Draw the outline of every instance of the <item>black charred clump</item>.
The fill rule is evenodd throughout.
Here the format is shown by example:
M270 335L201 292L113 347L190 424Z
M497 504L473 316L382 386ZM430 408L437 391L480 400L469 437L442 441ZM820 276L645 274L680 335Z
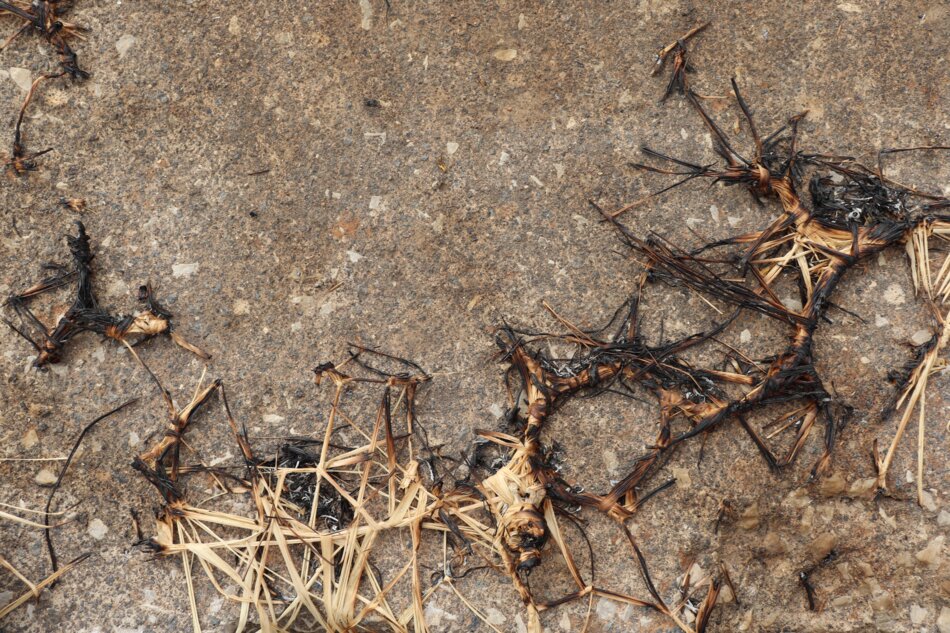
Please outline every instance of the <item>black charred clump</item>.
M355 516L352 504L348 501L333 487L324 486L317 490L317 475L311 470L319 464L319 457L306 450L315 442L298 440L284 443L272 463L273 470L283 469L287 471L284 482L286 488L285 499L302 509L308 509L315 505L317 517L328 530L339 530L349 525ZM314 499L315 495L319 495L318 499Z
M137 297L142 309L130 315L114 315L100 305L93 286L93 252L84 225L77 221L77 234L66 238L73 259L70 265L50 263L43 266L48 276L7 299L4 305L18 317L19 325L7 320L8 325L30 343L37 353L34 366L41 367L60 362L67 344L77 335L84 332L92 332L117 341L132 349L131 344L160 335L168 335L180 346L205 359L208 355L179 336L173 327L172 314L156 300L149 285L140 286ZM37 298L62 288L70 292L71 302L66 310L52 322L45 322L37 316L34 305Z

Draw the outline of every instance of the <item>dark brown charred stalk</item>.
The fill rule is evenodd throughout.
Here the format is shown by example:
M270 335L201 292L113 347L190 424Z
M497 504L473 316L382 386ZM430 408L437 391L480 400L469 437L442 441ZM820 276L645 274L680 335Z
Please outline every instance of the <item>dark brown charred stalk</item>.
M182 492L178 485L180 466L180 450L183 437L189 426L193 417L199 410L221 386L221 380L216 380L202 388L200 385L191 400L184 407L176 408L167 390L157 383L169 409L169 420L162 439L151 448L139 455L133 460L132 467L140 473L157 488L167 503L179 502L182 498Z
M32 152L27 151L23 142L22 125L26 110L33 97L37 87L42 81L67 76L74 80L83 80L90 76L88 72L80 67L77 56L69 42L77 38L82 38L83 28L77 25L62 19L62 8L66 3L59 0L34 0L30 5L21 5L17 3L0 0L0 15L7 14L14 16L23 22L18 30L8 38L0 49L4 48L20 35L29 31L36 33L45 39L56 52L59 59L60 71L41 74L33 83L21 106L15 127L12 151L7 161L8 168L18 177L36 169L36 158L51 151L51 148Z

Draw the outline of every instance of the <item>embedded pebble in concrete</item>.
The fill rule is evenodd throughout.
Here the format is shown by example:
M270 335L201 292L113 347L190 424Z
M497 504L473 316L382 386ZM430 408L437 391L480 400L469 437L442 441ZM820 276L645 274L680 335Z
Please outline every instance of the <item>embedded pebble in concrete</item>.
M28 69L16 67L12 67L8 69L9 75L15 84L19 87L21 91L26 92L30 90L33 80L32 73Z
M115 44L116 49L119 54L120 58L124 58L137 41L135 37L129 34L125 34Z
M97 518L93 518L89 523L87 529L88 534L97 540L103 539L110 529L108 527L104 522Z

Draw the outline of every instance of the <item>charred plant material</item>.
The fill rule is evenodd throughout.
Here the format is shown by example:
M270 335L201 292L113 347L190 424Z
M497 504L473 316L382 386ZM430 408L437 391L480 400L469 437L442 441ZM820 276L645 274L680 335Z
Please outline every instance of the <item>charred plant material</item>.
M69 42L83 37L84 28L61 18L67 3L60 0L35 0L31 3L0 0L0 15L11 15L20 20L22 25L0 46L0 51L8 46L19 36L28 32L34 32L43 37L56 52L59 59L59 71L42 74L34 80L20 109L15 128L12 152L7 162L8 167L17 175L22 175L36 168L35 158L49 152L52 148L30 153L26 151L23 141L22 126L25 113L37 87L43 81L67 76L74 80L81 80L89 77L89 73L79 66L77 56Z
M237 630L243 631L254 622L263 630L296 630L305 624L317 630L336 631L366 630L427 631L423 604L440 584L450 588L468 605L454 581L467 573L468 559L491 560L494 551L490 526L477 516L483 506L473 491L462 488L446 493L423 477L436 474L425 433L415 414L415 393L430 378L413 363L356 347L348 360L340 364L326 363L316 369L316 383L329 382L334 390L323 440L287 442L274 458L258 459L243 428L238 426L222 396L227 423L244 459L241 476L233 468L229 485L212 469L182 467L180 460L192 416L219 386L219 381L199 391L187 406L175 412L164 437L136 460L136 467L158 488L165 502L155 537L143 544L151 551L161 556L181 556L192 601L193 629L201 631L201 614L194 600L193 564L197 559L212 585L241 608ZM224 495L250 496L252 510L244 515L219 511L189 502L180 475L194 475L200 471L212 476ZM379 540L388 533L412 543L408 562L387 580L380 576L373 561ZM418 561L423 531L442 535L444 568L439 578L430 581ZM349 395L369 389L379 390L379 406L370 421L346 409ZM358 446L343 446L333 441L341 430L361 439ZM401 606L394 603L398 587L408 588L409 603ZM227 578L238 586L237 593L224 590L217 578ZM397 367L382 370L379 360ZM474 606L469 606L479 618L485 618Z
M363 630L428 631L424 604L440 586L448 588L487 626L498 631L466 596L465 578L483 569L495 569L510 576L529 613L529 631L540 632L540 613L574 599L599 597L653 609L672 617L684 632L704 631L719 591L718 578L686 579L685 600L667 607L652 580L632 534L624 527L649 589L649 600L601 589L580 572L559 526L558 512L568 504L604 505L621 521L657 490L641 492L626 484L618 502L601 496L574 494L550 467L551 455L539 446L544 397L531 390L528 419L514 415L526 429L523 438L484 430L481 436L511 449L514 457L502 468L473 486L468 479L454 480L438 450L431 446L416 412L416 396L429 377L417 364L357 345L343 364L325 363L315 369L317 384L329 383L333 391L322 439L295 439L282 444L273 458L261 458L223 400L229 428L243 455L242 475L233 467L226 483L219 470L181 465L186 431L193 426L193 415L220 383L198 389L190 403L180 410L170 405L171 419L164 436L134 464L159 491L164 502L155 537L142 544L160 556L181 555L190 593L194 595L193 563L197 559L215 587L241 607L239 631L253 623L265 630L310 622L319 630L338 631ZM559 549L577 588L562 598L542 603L535 601L526 579L548 544ZM183 478L201 472L212 478L221 495L250 495L252 513L244 516L191 503ZM412 544L406 564L385 580L375 570L376 549L386 534L402 534ZM583 381L548 377L522 346L511 349L516 366L564 393L584 389ZM435 573L423 575L420 550L426 534L442 538L443 563ZM375 415L365 420L348 409L347 400L370 388L379 394ZM215 578L229 577L239 588L237 594L224 592ZM194 629L200 630L200 612L192 602ZM339 438L341 432L360 439L355 447ZM696 624L687 624L681 611L690 608ZM397 604L395 594L409 595L409 604ZM705 595L693 601L692 594L706 586ZM609 367L596 372L608 383Z
M810 611L819 611L823 608L823 603L819 596L818 591L814 583L814 574L820 569L838 559L839 553L837 550L833 549L827 554L821 560L798 573L798 580L806 595L807 604Z
M78 449L86 435L101 422L136 402L136 398L126 402L99 416L83 428L76 440L47 498L44 514L44 519L46 523L45 534L45 539L53 573L59 570L58 560L53 543L51 526L49 525L52 504L55 497Z
M7 321L8 325L30 343L38 353L33 366L41 367L61 361L66 344L81 332L94 332L124 344L131 350L131 344L159 335L167 335L178 345L204 359L210 358L207 354L181 337L174 329L171 313L156 301L149 285L139 287L138 299L143 308L130 315L113 315L100 306L94 290L92 263L94 256L84 225L77 221L77 236L67 236L67 241L72 257L72 265L46 264L44 268L48 274L44 279L7 299L6 306L18 316L19 325ZM51 323L46 323L37 316L32 306L36 298L61 288L72 290L72 301L68 308Z
M694 580L688 571L672 591L655 580L629 521L643 505L674 482L658 476L666 459L683 443L731 425L774 471L792 466L817 425L824 425L820 456L811 468L812 479L828 473L840 428L850 413L816 369L813 342L818 327L827 322L836 285L860 263L888 248L905 247L910 255L917 289L934 316L934 334L893 377L899 389L891 410L903 411L892 445L878 467L882 491L897 444L914 410L920 409L919 449L922 461L924 389L948 340L948 313L940 306L950 295L950 255L935 267L929 240L950 238L950 201L900 184L850 158L799 150L799 114L763 138L735 80L731 88L754 144L742 153L708 113L686 79L688 66L685 41L703 29L702 25L658 53L658 66L672 58L672 76L665 95L681 92L711 133L719 161L709 164L643 148L651 163L634 165L647 172L678 177L664 192L698 178L741 187L774 213L763 229L685 251L655 235L640 237L620 222L620 215L656 193L614 212L599 211L646 267L634 292L603 329L584 331L548 309L567 331L559 336L504 327L495 334L502 361L508 364L509 407L503 430L479 430L468 477L453 483L417 418L414 400L429 376L415 363L357 346L345 362L316 367L316 383L329 382L334 390L322 440L286 440L273 457L259 458L224 402L228 424L244 458L243 474L226 485L218 470L181 467L180 454L192 415L219 385L199 389L186 408L169 407L171 422L164 438L137 460L137 466L160 491L165 504L151 548L157 554L182 556L196 630L202 627L194 596L193 563L196 559L217 590L240 606L239 631L255 620L262 630L290 629L299 619L327 631L374 630L427 631L423 605L439 586L448 586L479 619L498 631L464 595L462 581L471 572L492 567L508 576L528 612L528 631L540 633L542 612L576 599L605 598L663 613L684 633L702 633L708 626L723 583L736 593L724 564L715 575ZM656 436L621 480L599 491L586 491L561 475L554 439L545 437L546 424L570 398L611 393L656 401ZM580 572L558 522L565 517L576 525L580 510L601 512L617 522L642 578L645 596L624 595L597 586L592 561L589 577ZM642 331L641 296L648 287L663 284L686 286L722 315L702 331L670 341L653 341ZM760 313L788 329L784 349L772 358L754 360L719 339L743 313ZM246 516L215 510L189 501L181 476L202 471L215 479L223 494L250 494L252 510ZM556 547L576 587L560 598L539 602L528 583ZM373 550L386 532L412 544L406 564L386 580L374 571ZM444 563L427 580L421 572L420 551L424 533L442 536ZM357 390L375 389L381 394L371 422L351 413L345 404ZM782 409L776 430L765 436L750 417L770 406ZM782 279L797 285L801 307L787 305L776 296ZM569 359L546 355L542 343L553 338L574 346ZM703 368L689 358L721 347L725 363ZM809 567L798 577L813 607L818 603ZM795 432L786 451L776 451L769 440L791 429ZM483 454L494 445L504 457L488 461ZM239 589L229 594L217 580L226 577ZM724 500L715 524L717 530L728 508ZM398 593L410 596L408 604L396 606ZM343 431L359 442L336 440Z
M749 374L751 388L740 398L722 401L703 414L692 429L670 440L671 445L735 418L749 432L770 465L791 463L818 419L825 424L825 450L812 475L827 473L841 419L850 409L835 401L815 369L812 345L816 330L827 318L837 284L858 264L888 248L904 247L909 254L916 291L933 315L933 338L915 349L914 359L894 375L899 393L885 415L901 407L902 413L893 442L878 466L879 488L887 490L887 473L899 441L916 407L919 412L918 457L918 494L922 496L924 427L924 392L929 374L941 366L938 357L948 340L946 300L950 295L950 255L935 262L931 239L947 240L950 235L950 202L946 197L925 193L887 178L882 165L884 155L907 151L944 151L946 145L883 150L875 170L850 158L798 149L799 124L805 113L796 115L768 136L761 138L749 107L733 79L733 93L754 144L749 153L741 153L704 108L695 91L682 82L684 96L710 132L721 164L706 164L643 147L652 164L634 164L643 171L676 176L679 180L663 191L698 178L745 188L757 201L773 201L778 213L764 229L712 243L686 253L656 236L638 237L618 221L620 211L603 215L615 225L625 243L648 262L650 280L680 284L736 310L759 312L789 326L788 345L760 375ZM798 433L790 453L779 460L743 420L743 414L765 404L784 401L795 404L788 417L797 421ZM791 280L799 289L801 309L788 308L777 296L775 286L782 279Z
M744 431L772 470L792 465L819 420L824 424L823 452L810 471L814 478L828 473L839 430L852 408L836 399L816 369L812 342L817 328L825 321L837 283L859 263L887 248L909 245L916 283L934 313L934 338L918 348L914 359L897 377L900 391L896 404L905 408L895 439L879 468L881 489L897 442L947 341L946 314L936 307L936 298L950 295L950 259L932 275L928 237L945 238L950 228L947 200L899 184L849 158L803 151L798 148L800 114L763 139L735 80L732 84L735 98L753 140L752 152L742 153L702 106L701 99L686 82L687 55L682 38L659 53L659 62L673 56L673 75L664 98L679 90L712 134L722 165L708 164L643 148L654 164L634 164L642 170L679 178L663 192L697 178L742 187L763 204L774 201L779 213L764 229L685 251L654 235L640 238L622 224L617 217L633 205L602 216L615 225L624 243L648 264L640 284L661 283L684 286L723 307L721 320L704 331L670 343L651 344L639 334L639 292L618 314L625 314L609 337L572 326L560 339L577 347L570 360L551 359L530 342L552 337L505 329L498 341L515 377L520 436L482 431L482 436L511 450L509 462L479 485L498 524L498 535L509 557L509 571L530 612L537 610L524 577L539 564L550 532L547 507L593 507L617 519L631 544L651 599L640 603L664 613L687 631L677 608L666 605L652 581L644 558L625 522L654 491L645 486L661 457L683 442L733 421ZM558 470L545 463L541 434L545 421L563 402L577 393L611 389L632 394L636 387L653 393L660 411L657 439L626 477L604 493L580 492L559 476ZM694 367L681 355L692 346L718 344L717 337L743 312L760 313L790 329L785 350L767 362L738 364L728 348L733 368L727 371ZM746 416L770 405L786 406L784 429L798 429L786 454L778 456ZM778 298L776 284L789 277L799 289L801 308L791 308ZM798 193L806 183L812 199L807 204ZM920 460L923 454L923 412L921 403Z

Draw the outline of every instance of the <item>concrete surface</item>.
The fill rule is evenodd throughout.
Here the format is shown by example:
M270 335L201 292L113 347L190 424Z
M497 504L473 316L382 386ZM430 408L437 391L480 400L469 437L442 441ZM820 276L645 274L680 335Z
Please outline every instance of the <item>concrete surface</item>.
M259 437L318 432L323 401L308 371L318 362L341 358L346 340L362 341L414 359L436 376L419 402L433 438L455 452L468 445L474 427L492 427L506 399L489 332L504 319L521 326L556 329L541 300L582 326L604 322L634 286L637 268L586 202L616 207L661 184L626 167L643 144L709 157L704 130L680 99L658 105L665 79L648 77L654 52L702 20L714 23L693 45L694 87L706 95L725 95L735 74L764 129L805 108L804 146L871 159L878 148L950 141L949 9L945 2L798 2L429 3L403 2L148 3L77 0L71 18L92 30L75 48L93 78L76 86L61 80L40 93L27 121L28 145L56 148L27 179L6 178L0 190L0 295L37 278L42 261L65 259L64 241L76 214L57 205L63 195L87 199L86 223L98 253L96 283L104 304L133 310L135 287L150 279L177 317L181 333L214 353L210 374L224 379L234 413ZM696 444L687 447L668 465L690 480L655 501L632 523L664 593L692 558L706 570L725 560L738 586L740 604L721 604L713 618L713 631L935 631L941 609L948 609L947 562L926 569L913 556L948 528L947 432L950 384L942 373L930 382L926 481L936 502L919 509L903 473L914 470L912 428L894 469L906 501L850 499L806 484L807 472L819 449L814 437L794 469L771 476L743 434L732 426L709 436L701 465ZM135 552L129 510L137 509L148 532L158 496L128 467L131 457L162 424L160 401L144 373L116 345L86 337L72 346L63 365L43 374L30 369L31 351L10 330L0 333L0 458L63 456L86 421L130 396L142 402L91 434L58 499L78 515L55 533L62 559L90 551L94 555L54 590L0 623L4 631L180 631L191 627L180 563ZM819 335L818 353L839 394L858 409L839 446L835 468L848 483L871 476L871 441L888 442L893 426L874 417L890 392L885 373L905 360L909 338L926 324L924 307L912 296L904 254L894 251L841 286L836 300L870 322L845 317ZM574 475L589 488L604 488L654 435L650 409L607 400L577 402L554 419ZM628 225L688 244L762 226L768 215L741 192L697 185L664 196L627 217ZM600 584L643 592L619 532L591 517ZM193 389L202 364L165 340L141 348L150 365L178 395ZM50 462L0 462L0 501L42 508L46 493L33 479ZM810 614L796 579L816 538L835 536L843 556L814 577L826 608ZM2 525L0 551L35 579L48 570L40 532ZM670 332L703 326L702 304L657 287L647 305ZM669 631L669 624L647 613L595 601L590 631ZM503 579L483 575L469 586L508 630L517 630L517 597ZM950 172L945 156L903 157L895 173L922 186L947 188ZM0 53L0 66L41 72L54 62L40 39L25 37ZM480 630L457 600L439 598L435 630ZM207 460L237 451L208 440L224 422L216 412L201 419L194 432ZM580 630L587 605L576 602L544 617L548 630ZM22 93L13 80L0 75L0 94L10 135ZM228 631L234 612L208 598L205 624L208 631ZM531 581L542 593L553 594L557 568L553 556ZM711 528L723 497L736 509L717 535ZM738 111L723 99L715 114L730 128ZM738 330L763 325L750 317Z

